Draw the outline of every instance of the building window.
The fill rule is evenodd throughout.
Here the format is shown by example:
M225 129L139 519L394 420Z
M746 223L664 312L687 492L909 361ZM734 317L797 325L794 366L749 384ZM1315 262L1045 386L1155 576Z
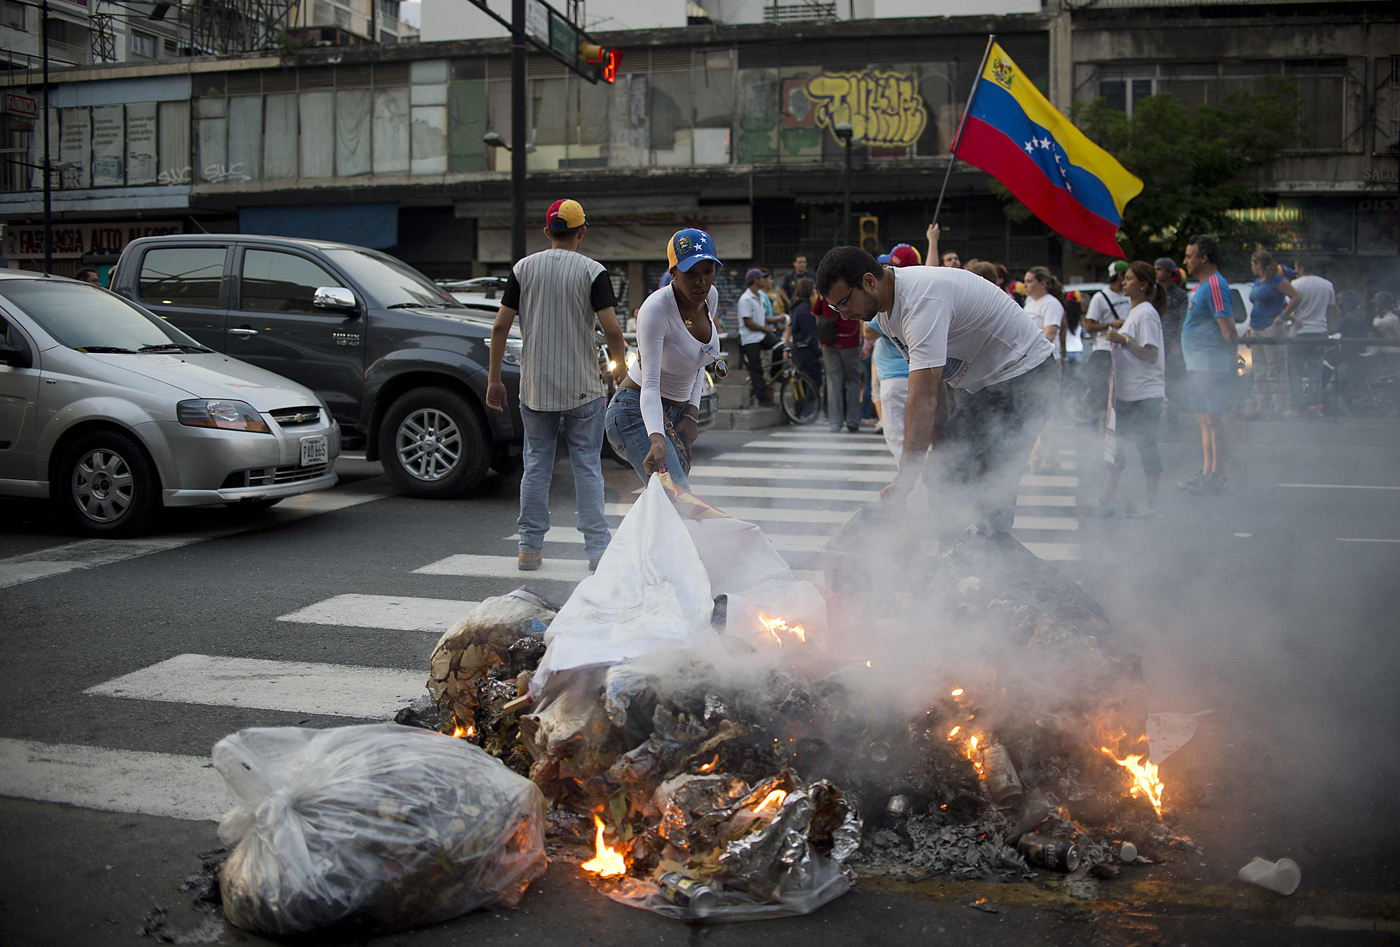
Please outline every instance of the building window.
M318 26L328 26L333 24L334 20L334 16L331 5L327 0L316 0L314 7L313 23L309 25Z
M1131 117L1134 104L1154 94L1155 80L1150 78L1144 79L1104 79L1099 82L1099 94L1110 108L1122 112Z
M132 56L152 59L157 57L157 38L151 35L134 31L130 35L129 50Z
M381 13L385 15L396 19L400 18L400 4L399 0L378 0L378 6Z
M381 29L379 35L379 42L386 45L391 44L396 44L399 40L398 36L394 33L386 30Z
M335 7L334 11L335 25L342 29L349 31L351 28L351 12L341 7Z
M0 4L0 25L25 32L25 10L24 5L13 0L3 0Z

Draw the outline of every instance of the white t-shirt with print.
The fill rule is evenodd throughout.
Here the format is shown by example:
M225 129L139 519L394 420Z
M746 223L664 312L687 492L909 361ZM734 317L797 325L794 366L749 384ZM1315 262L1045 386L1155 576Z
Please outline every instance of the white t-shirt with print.
M1113 379L1113 398L1122 401L1136 401L1165 397L1164 337L1159 314L1151 303L1144 301L1131 309L1120 332L1140 345L1157 347L1154 361L1146 361L1133 354L1125 345L1111 343Z
M1063 305L1053 296L1047 293L1038 299L1033 299L1027 295L1023 305L1024 311L1041 330L1044 336L1043 328L1050 326L1055 326L1063 330L1063 322L1064 312ZM1058 335L1056 341L1052 343L1054 355L1056 359L1060 358Z
M1056 350L1006 293L983 277L959 268L918 266L892 269L896 281L892 309L875 317L880 330L903 352L912 371L943 367L943 379L952 387L971 392L1020 376L1043 363Z
M1126 318L1131 308L1131 303L1127 296L1106 288L1093 295L1085 318L1094 322L1104 324ZM1093 334L1093 351L1112 351L1113 345L1107 340L1107 329Z

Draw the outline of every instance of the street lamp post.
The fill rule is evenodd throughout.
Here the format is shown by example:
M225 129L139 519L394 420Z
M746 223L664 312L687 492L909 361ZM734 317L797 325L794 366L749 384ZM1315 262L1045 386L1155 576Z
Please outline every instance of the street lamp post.
M526 38L526 0L513 0L512 7L511 78L512 98L511 191L512 211L511 248L512 264L524 257L526 249L526 206L527 141Z
M851 214L851 200L850 195L852 164L852 147L853 129L849 122L837 123L833 130L838 140L843 142L845 151L843 179L844 201L841 234L841 245L850 245L849 235Z
M42 80L44 93L43 118L43 187L44 273L52 273L52 235L50 121L49 56L49 36L48 27L49 9L47 0L43 0L41 11L41 30Z

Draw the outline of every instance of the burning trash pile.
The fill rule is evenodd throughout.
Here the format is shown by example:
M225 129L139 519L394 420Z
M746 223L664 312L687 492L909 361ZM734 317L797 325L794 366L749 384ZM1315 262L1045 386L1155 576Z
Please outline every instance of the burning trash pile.
M1071 581L1009 538L956 533L930 546L927 523L882 521L878 510L858 513L823 552L824 587L799 579L756 526L729 517L656 476L624 520L597 570L559 608L528 587L483 602L441 638L431 655L427 698L401 711L393 724L326 731L244 731L220 743L214 761L241 801L220 830L236 848L220 875L227 914L242 927L284 934L357 919L392 928L427 922L489 904L513 904L545 865L544 834L579 843L581 868L610 899L679 919L742 920L810 913L848 890L859 874L1015 881L1048 870L1087 886L1187 843L1161 822L1165 791L1157 766L1194 731L1191 717L1147 714L1137 660L1113 647L1113 631L1100 608Z
M587 843L593 856L580 865L612 899L678 918L742 919L809 912L846 891L858 873L1012 880L1044 870L1106 878L1184 842L1161 821L1164 789L1142 725L1147 718L1137 661L1112 649L1112 629L1099 607L1074 584L1010 539L958 534L936 551L921 547L918 532L858 517L830 544L824 589L798 579L758 530L654 479L617 534L599 570L559 610L527 588L483 603L434 650L429 687L446 732L464 733L540 787L552 809L551 830ZM865 549L875 543L898 549L895 556Z

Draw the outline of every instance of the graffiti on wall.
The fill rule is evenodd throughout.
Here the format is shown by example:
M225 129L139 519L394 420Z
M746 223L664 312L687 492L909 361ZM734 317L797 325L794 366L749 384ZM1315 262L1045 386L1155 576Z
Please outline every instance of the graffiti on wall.
M918 89L918 80L916 74L873 69L859 71L826 73L807 80L806 92L815 105L815 123L833 134L835 126L842 123L850 123L854 140L880 146L908 146L916 143L928 124L928 113Z

